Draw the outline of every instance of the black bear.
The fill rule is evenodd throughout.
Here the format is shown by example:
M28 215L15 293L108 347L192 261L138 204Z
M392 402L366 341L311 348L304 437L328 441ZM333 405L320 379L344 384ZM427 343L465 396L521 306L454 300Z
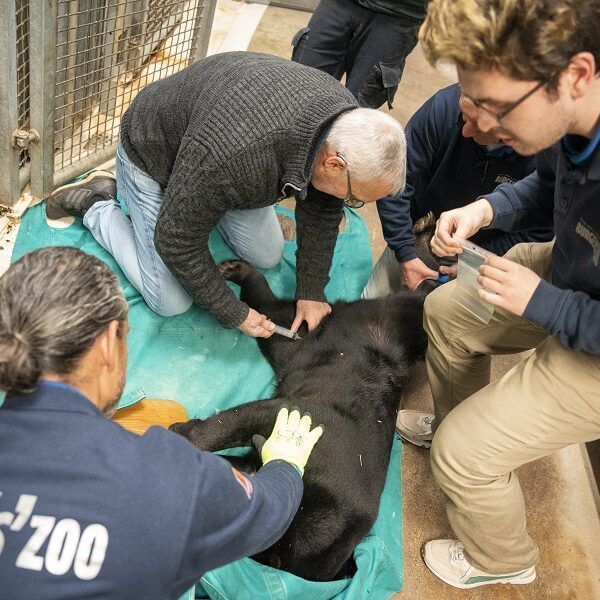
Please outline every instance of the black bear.
M312 332L301 331L302 340L294 341L278 335L258 339L260 348L275 370L279 382L273 398L254 401L205 420L195 419L170 427L200 448L211 451L250 445L253 434L269 437L279 408L284 404L311 414L314 424L323 423L326 431L313 451L304 475L305 490L300 508L286 533L275 545L253 558L264 564L288 571L309 580L326 581L351 573L354 567L352 556L355 547L370 530L376 518L387 471L401 392L415 362L425 354L427 338L422 326L422 311L425 295L438 285L433 281L425 281L416 292L404 291L379 299L333 303L331 314ZM277 299L272 293L264 276L244 261L234 260L219 265L224 277L240 285L242 300L280 325L290 327L294 317L294 301ZM261 467L255 451L250 459L233 463L249 472Z

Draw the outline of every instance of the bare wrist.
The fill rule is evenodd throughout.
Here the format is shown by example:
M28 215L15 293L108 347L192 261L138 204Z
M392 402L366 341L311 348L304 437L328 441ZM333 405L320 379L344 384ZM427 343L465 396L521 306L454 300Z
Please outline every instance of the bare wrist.
M480 205L481 213L481 227L485 227L489 226L492 221L494 217L494 212L491 203L485 198L481 198L477 201Z

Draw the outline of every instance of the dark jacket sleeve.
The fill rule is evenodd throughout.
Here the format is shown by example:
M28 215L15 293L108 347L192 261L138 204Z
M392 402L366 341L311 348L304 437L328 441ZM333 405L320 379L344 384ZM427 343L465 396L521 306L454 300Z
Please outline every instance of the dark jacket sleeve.
M338 232L338 228L342 217L343 201L309 186L306 198L297 198L295 213L296 215L298 248L297 253L297 285L296 298L326 302L324 290L329 280L329 273Z
M524 317L547 330L550 334L557 337L563 346L574 350L583 351L596 355L600 355L600 302L592 298L583 292L560 288L542 280L536 289L524 312Z
M550 334L556 336L565 347L588 352L592 354L600 354L600 303L583 292L560 288L545 281L541 281L525 309L524 317L547 330ZM513 185L501 185L492 194L485 196L491 202L494 212L494 218L490 226L509 231L524 230L552 223L554 200L555 173L553 166L556 162L556 150L551 148L537 156L537 171Z
M415 245L415 238L412 231L412 221L410 213L410 201L405 195L411 196L413 191L409 191L409 185L403 193L393 196L389 196L377 202L377 207L382 227L384 238L390 248L394 253L398 262L401 263L411 260L417 256Z
M187 537L185 541L176 582L179 587L185 588L195 584L205 572L244 557L253 555L271 546L285 533L297 511L302 497L303 487L302 478L293 466L283 461L273 461L262 467L255 476L249 477L236 471L225 459L207 452L197 451L197 462L201 478L194 502L189 508L191 519Z
M222 173L198 167L198 152L188 148L180 153L165 193L165 198L157 221L154 238L157 251L166 266L198 305L213 315L224 327L233 328L241 324L247 318L249 307L235 296L222 277L213 259L208 246L209 235L225 212L236 206L232 203L236 192Z
M406 127L407 147L407 182L405 190L396 196L389 196L377 202L377 206L385 240L394 253L399 263L408 261L416 257L415 240L412 230L411 205L416 204L421 206L426 205L427 200L424 196L432 173L437 169L436 152L450 128L455 127L458 116L458 99L461 93L456 86L450 86L432 97L412 116Z
M552 149L539 154L536 161L536 171L514 184L503 184L499 186L490 194L483 196L491 203L494 213L494 218L488 227L508 231L523 231L553 225L555 172L553 165L555 161L552 156Z

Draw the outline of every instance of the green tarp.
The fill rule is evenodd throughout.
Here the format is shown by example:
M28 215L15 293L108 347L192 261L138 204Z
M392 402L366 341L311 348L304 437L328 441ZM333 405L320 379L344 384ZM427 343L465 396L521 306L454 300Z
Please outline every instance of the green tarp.
M272 370L258 349L256 341L235 330L225 330L209 315L195 306L182 315L169 318L160 317L148 309L140 295L127 280L110 255L101 248L79 221L64 229L53 229L47 225L42 205L29 209L23 219L13 253L13 262L27 252L41 247L62 245L78 247L106 262L118 276L130 306L129 361L126 388L120 406L127 406L145 397L172 399L184 405L190 417L206 417L219 411L250 401L271 396L275 383ZM377 522L371 533L357 548L355 554L358 571L351 580L323 583L305 581L287 573L262 566L248 558L206 574L202 581L209 596L220 600L307 599L314 600L364 598L384 599L402 587L402 569L400 469L400 443L396 440ZM346 209L347 225L338 237L329 286L325 289L328 301L358 299L371 270L371 257L368 234L364 222L352 211ZM295 242L286 242L284 260L275 268L264 273L277 297L293 297L295 286ZM216 230L209 241L216 262L235 257ZM293 216L291 212L278 208L280 212Z

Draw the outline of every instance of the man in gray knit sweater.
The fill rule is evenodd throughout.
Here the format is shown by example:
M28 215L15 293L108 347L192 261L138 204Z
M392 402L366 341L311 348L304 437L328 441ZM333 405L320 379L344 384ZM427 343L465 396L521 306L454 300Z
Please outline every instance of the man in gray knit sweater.
M47 211L50 217L65 213L81 217L98 242L111 254L150 307L159 314L169 316L185 312L194 300L226 327L237 327L249 336L268 337L273 333L273 323L235 297L221 276L208 248L209 233L217 226L236 254L264 269L277 265L283 253L283 237L272 206L285 197L295 194L298 245L295 331L305 321L311 330L331 311L324 295L343 205L357 207L402 189L405 179L405 141L401 126L389 116L370 109L359 109L352 94L326 73L272 56L238 52L212 56L142 90L122 119L116 169L116 185L121 200L129 207L130 220L115 201L115 182L107 173L93 173L81 182L57 190L48 200Z

